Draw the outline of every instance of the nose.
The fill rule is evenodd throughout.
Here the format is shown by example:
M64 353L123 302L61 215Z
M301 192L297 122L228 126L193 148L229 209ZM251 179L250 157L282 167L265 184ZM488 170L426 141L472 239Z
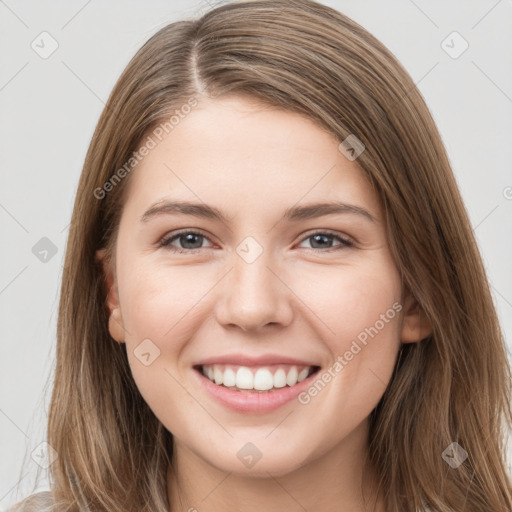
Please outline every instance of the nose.
M293 316L293 311L291 301L292 292L286 284L286 280L282 274L269 259L265 251L254 261L249 263L235 253L233 259L233 268L223 280L223 285L219 292L221 298L216 303L216 313L217 321L225 327L237 326L244 331L258 331L267 326L274 325L285 326L290 324Z

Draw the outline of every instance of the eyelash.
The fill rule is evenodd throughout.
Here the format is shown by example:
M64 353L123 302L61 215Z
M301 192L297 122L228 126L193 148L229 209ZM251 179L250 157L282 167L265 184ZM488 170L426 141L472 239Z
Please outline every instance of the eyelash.
M191 234L199 235L211 242L212 242L208 237L199 231L189 230L185 230L174 234L171 236L166 236L161 239L159 243L159 247L163 247L175 253L192 253L192 254L204 248L188 249L179 248L169 245L172 241L186 235ZM301 242L319 234L331 236L341 242L341 245L333 248L321 249L312 248L309 250L324 252L332 252L354 246L353 242L348 239L327 231L317 231L309 234L301 240Z

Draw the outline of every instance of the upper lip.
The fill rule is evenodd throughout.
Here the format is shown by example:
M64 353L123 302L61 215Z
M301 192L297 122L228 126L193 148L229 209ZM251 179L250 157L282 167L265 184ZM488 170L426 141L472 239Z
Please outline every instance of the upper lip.
M245 354L225 354L204 359L196 363L195 366L203 365L222 364L230 364L242 366L261 366L282 364L304 366L319 366L312 362L277 354L268 354L255 357L249 356Z

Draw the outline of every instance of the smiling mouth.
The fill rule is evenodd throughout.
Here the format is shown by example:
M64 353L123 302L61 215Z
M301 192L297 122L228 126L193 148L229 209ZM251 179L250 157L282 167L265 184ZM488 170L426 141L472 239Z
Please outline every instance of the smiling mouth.
M314 374L320 370L320 366L276 365L253 367L225 364L213 364L211 365L197 365L192 368L197 371L219 387L234 390L243 393L272 393L284 388L289 388L294 386Z

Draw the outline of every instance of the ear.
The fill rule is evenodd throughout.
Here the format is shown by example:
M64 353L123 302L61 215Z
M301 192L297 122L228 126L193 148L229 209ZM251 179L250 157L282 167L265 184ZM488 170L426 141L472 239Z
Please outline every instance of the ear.
M96 262L101 266L105 286L104 290L106 294L106 302L109 312L109 322L108 327L112 338L120 343L125 343L125 331L119 301L115 274L112 268L111 261L106 259L106 253L105 249L100 249L95 253Z
M431 324L422 308L421 308L413 295L407 291L404 306L404 312L401 336L402 343L409 343L418 342L429 336L432 332Z

